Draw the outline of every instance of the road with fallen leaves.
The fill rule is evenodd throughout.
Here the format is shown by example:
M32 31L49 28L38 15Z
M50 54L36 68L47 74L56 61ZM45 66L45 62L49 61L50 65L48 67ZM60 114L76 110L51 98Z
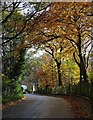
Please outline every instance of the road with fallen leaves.
M7 108L3 109L2 113L2 117L5 118L74 118L74 113L72 112L71 105L69 102L62 98L61 98L46 96L35 95L29 94L24 95L28 98L26 100L16 104L16 105L11 106Z

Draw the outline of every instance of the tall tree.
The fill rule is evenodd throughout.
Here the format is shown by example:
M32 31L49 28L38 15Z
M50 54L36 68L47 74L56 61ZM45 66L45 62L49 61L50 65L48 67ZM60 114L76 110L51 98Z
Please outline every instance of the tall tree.
M25 48L27 47L20 47L26 42L24 38L28 33L26 32L29 28L28 25L30 20L30 24L31 28L37 23L34 21L34 17L35 17L39 15L41 10L41 14L43 9L45 10L46 8L44 3L33 3L27 2L23 3L19 2L10 2L6 1L1 3L2 7L2 21L1 19L0 24L2 24L2 56L3 62L2 67L3 71L2 72L4 75L3 81L7 79L4 78L6 78L10 79L7 85L6 83L4 84L3 85L4 91L2 92L6 93L7 89L7 88L9 89L7 94L9 94L11 90L13 94L15 94L15 97L20 94L20 93L16 91L16 94L15 91L16 89L19 85L20 81L22 78L23 73L24 69L24 67L25 61L24 63L25 57L24 59L26 49ZM5 88L4 89L5 84L6 84L7 87ZM7 97L6 94L5 97ZM9 96L12 97L12 96L13 95ZM17 72L16 70L17 68ZM11 86L10 84L11 82ZM10 100L12 100L11 98ZM12 87L13 86L15 87Z
M45 46L45 51L49 53L52 57L56 63L57 67L58 75L58 86L62 86L62 81L61 70L62 58L62 54L64 47L64 42L60 41L60 39L58 40L54 40L50 43L47 43Z
M74 48L73 56L75 61L79 67L80 69L80 80L81 82L83 78L85 82L86 80L87 82L87 76L88 58L89 58L88 54L89 54L91 50L92 49L88 50L91 43L91 28L93 27L92 22L92 17L87 15L90 14L91 14L92 9L92 5L91 1L90 3L83 2L83 3L68 3L61 2L63 3L55 3L51 4L51 6L48 12L46 13L44 18L43 19L43 25L40 27L44 30L41 31L44 31L44 35L46 32L48 37L47 41L50 40L52 40L60 37L63 41L64 39L70 42L72 47ZM59 27L60 32L54 30L58 27ZM51 39L52 38L54 39Z

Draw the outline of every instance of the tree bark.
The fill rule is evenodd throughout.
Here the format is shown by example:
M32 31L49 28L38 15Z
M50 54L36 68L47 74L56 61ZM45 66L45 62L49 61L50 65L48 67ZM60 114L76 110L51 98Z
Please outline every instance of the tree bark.
M61 62L56 61L58 72L58 86L62 86L61 75Z
M78 54L80 61L80 83L83 79L86 83L87 79L87 73L85 63L84 65L85 62L82 55L82 51L81 48L82 50L81 45L81 36L79 32L78 37L78 41L77 48L78 46L79 56Z

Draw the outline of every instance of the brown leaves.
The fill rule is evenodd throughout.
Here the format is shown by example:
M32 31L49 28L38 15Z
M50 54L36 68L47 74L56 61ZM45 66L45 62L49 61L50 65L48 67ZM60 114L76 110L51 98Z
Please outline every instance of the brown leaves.
M70 102L72 106L72 109L75 114L76 117L79 118L91 118L91 106L89 101L83 98L78 97L76 96L77 97L73 96L66 96L62 97L64 98Z

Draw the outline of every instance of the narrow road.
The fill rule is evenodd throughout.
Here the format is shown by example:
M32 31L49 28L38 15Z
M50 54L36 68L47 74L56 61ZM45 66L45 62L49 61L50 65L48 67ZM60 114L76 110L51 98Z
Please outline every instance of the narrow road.
M14 106L11 106L7 108L3 109L2 113L2 117L5 118L74 118L74 115L71 109L71 107L70 103L68 103L65 99L61 98L53 97L46 96L42 96L36 95L26 94L27 98L27 100L21 102Z

